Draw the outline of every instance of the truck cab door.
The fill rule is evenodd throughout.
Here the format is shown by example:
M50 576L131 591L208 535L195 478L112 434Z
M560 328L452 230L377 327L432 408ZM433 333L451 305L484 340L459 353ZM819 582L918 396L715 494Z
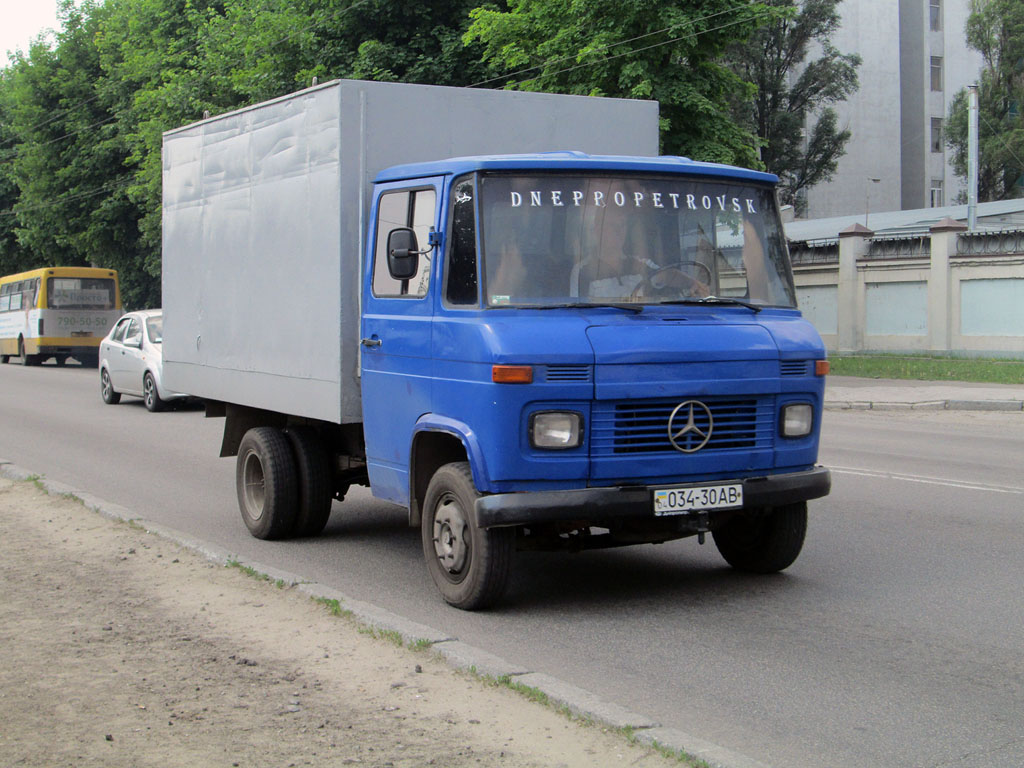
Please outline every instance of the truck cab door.
M409 500L409 455L414 425L419 417L430 410L433 369L431 354L433 305L431 282L435 277L436 250L429 246L431 230L438 228L442 179L379 185L374 194L368 250L364 275L361 345L361 380L363 421L369 479L375 496L405 505ZM410 228L415 232L419 251L413 276L397 280L388 269L388 234L400 228Z

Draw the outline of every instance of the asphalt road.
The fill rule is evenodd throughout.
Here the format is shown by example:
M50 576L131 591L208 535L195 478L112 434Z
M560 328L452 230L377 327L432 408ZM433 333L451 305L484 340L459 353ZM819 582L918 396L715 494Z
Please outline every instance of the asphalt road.
M433 627L529 669L549 673L613 702L778 768L824 768L830 766L1009 768L1024 765L1024 476L1024 414L995 413L830 411L826 415L821 461L834 469L832 495L813 504L808 538L801 558L784 574L761 579L731 572L711 544L701 547L694 540L575 555L521 553L507 603L493 612L471 614L444 607L425 573L417 531L406 528L404 511L356 490L334 512L325 534L315 541L270 543L250 538L236 511L232 460L217 458L222 423L191 409L151 415L132 397L113 407L101 403L96 370L0 366L0 457L254 560L299 574Z

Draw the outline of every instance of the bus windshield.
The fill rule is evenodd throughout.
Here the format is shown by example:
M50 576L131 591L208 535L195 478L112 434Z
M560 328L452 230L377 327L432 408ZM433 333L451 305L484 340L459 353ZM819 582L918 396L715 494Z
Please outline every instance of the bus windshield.
M721 181L680 177L623 175L490 175L484 175L480 182L485 299L487 306L546 306L630 302L649 304L728 299L755 306L795 307L795 289L772 187L738 180Z
M47 281L47 307L53 309L94 309L99 310L115 308L116 294L115 279L108 278L49 277Z

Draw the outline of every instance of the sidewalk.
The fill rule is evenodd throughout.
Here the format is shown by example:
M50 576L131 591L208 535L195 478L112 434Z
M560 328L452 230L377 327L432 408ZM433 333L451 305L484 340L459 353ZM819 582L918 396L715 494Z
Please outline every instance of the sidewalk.
M421 625L323 585L237 556L58 482L36 476L0 457L0 577L5 585L0 607L0 642L6 664L0 665L0 698L6 718L0 733L0 764L39 768L88 762L115 768L173 765L251 768L272 765L472 768L494 765L510 768L590 768L595 765L652 768L699 764L679 758L683 753L711 768L769 768L764 763L659 723L549 675L519 667L428 626ZM517 690L487 680L508 680Z
M862 378L843 376L829 376L826 381L825 408L835 410L851 409L864 410L976 410L1019 412L1024 411L1024 385L1008 385L962 382L945 382Z
M465 671L461 658L487 665L488 657L457 641L417 642L402 632L359 620L369 607L348 601L333 612L309 597L318 585L252 578L241 569L212 561L201 546L186 547L167 531L153 536L144 521L120 524L113 509L94 510L54 486L48 494L32 483L11 480L20 473L10 465L0 466L0 574L5 588L0 603L0 698L5 716L0 732L0 765L45 768L60 765L101 765L106 768L295 766L393 768L501 766L505 768L590 768L595 765L628 768L671 768L682 764L651 746L669 729L647 727L624 732L600 716L577 710L576 720L563 716L557 694L547 694L552 706L542 706L504 685L490 684ZM749 759L713 759L725 751L707 744L709 765L747 768L758 765ZM541 691L532 674L514 678ZM690 751L701 752L701 741L685 736ZM576 693L572 698L582 706L595 703Z

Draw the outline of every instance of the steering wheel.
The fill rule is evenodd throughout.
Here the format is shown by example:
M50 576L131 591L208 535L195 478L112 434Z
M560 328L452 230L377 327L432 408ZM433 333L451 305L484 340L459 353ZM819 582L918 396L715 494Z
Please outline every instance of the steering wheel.
M631 299L637 299L646 296L678 297L682 294L689 297L701 298L710 295L713 276L710 268L704 263L692 260L681 260L672 264L661 267L649 273L632 291ZM684 267L697 267L707 279L703 281L683 270Z

